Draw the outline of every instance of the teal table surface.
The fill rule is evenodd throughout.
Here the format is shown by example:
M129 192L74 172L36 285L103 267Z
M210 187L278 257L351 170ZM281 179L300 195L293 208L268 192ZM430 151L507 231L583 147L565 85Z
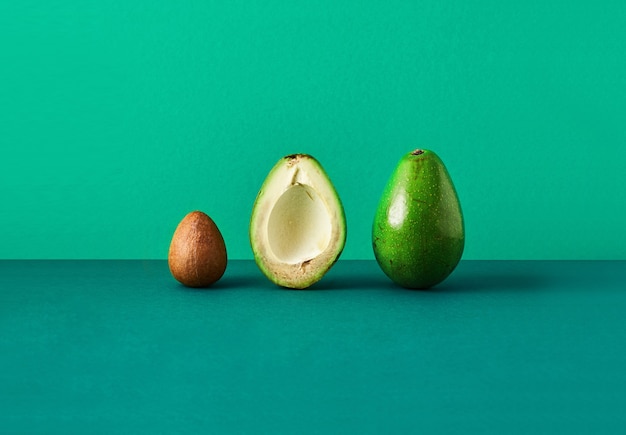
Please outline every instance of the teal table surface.
M626 433L626 261L463 261L446 282L431 291L412 291L393 286L373 261L340 261L313 289L301 291L278 288L265 279L252 261L231 261L223 278L213 289L187 289L172 279L165 261L0 261L0 433L557 433Z

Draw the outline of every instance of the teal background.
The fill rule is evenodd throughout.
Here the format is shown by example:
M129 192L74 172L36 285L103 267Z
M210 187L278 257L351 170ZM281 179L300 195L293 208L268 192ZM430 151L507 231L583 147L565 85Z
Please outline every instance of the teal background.
M231 258L251 259L247 230L252 204L265 175L282 155L297 152L311 153L321 161L341 194L348 220L348 239L343 259L371 259L370 229L374 211L387 178L402 155L417 146L435 149L449 168L464 208L467 234L465 259L626 259L626 233L623 229L626 91L626 4L622 2L460 2L410 1L365 2L241 1L100 1L1 2L0 10L0 258L163 259L176 224L189 210L200 209L211 215L222 230Z

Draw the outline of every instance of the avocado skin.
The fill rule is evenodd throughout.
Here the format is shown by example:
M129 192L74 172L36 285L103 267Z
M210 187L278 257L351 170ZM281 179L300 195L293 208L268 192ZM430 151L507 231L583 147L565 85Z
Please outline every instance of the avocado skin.
M434 151L427 150L416 150L403 156L388 182L378 206L373 224L372 239L374 254L379 265L385 274L394 282L403 287L414 289L427 289L441 282L449 276L460 261L464 248L464 222L460 203L455 189L446 167Z

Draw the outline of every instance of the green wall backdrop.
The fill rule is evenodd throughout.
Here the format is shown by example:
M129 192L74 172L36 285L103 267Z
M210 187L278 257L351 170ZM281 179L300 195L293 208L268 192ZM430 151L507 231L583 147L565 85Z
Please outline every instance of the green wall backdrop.
M178 221L189 211L199 208L212 216L223 231L231 258L252 258L246 231L252 203L267 172L282 155L303 151L317 156L331 176L345 204L349 233L343 259L371 259L370 230L374 210L387 178L401 155L419 146L436 150L449 168L464 207L467 234L466 259L626 259L625 205L626 201L626 3L605 1L444 2L438 1L90 1L41 1L0 2L0 258L150 258L166 258L170 237Z

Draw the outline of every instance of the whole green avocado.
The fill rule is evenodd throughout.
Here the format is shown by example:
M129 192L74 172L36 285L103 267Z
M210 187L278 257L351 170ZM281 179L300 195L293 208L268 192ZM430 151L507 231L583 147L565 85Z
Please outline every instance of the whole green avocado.
M379 266L392 281L403 287L417 289L427 289L443 281L454 270L461 258L464 247L464 224L462 212L455 188L444 164L434 151L418 149L407 154L401 159L387 184L378 206L373 225L372 239L374 253Z

